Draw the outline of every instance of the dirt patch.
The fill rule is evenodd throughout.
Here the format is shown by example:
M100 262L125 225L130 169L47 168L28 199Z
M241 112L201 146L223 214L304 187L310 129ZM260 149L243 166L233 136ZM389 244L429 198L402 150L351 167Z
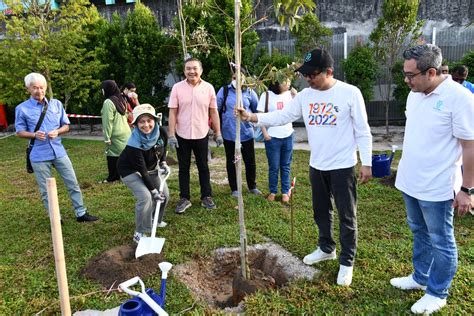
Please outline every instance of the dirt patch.
M213 155L212 159L209 161L210 169L212 168L211 177L211 183L219 185L227 185L228 183L227 173L226 168L226 158L224 157L215 156Z
M240 276L240 259L239 248L225 248L217 249L210 258L202 258L189 263L179 265L174 267L173 272L188 288L198 300L206 302L212 309L223 309L228 312L242 312L242 304L238 304L246 294L252 293L257 290L277 288L284 286L291 280L299 278L312 279L318 271L311 267L305 265L297 258L281 247L273 243L266 244L249 247L248 252L249 264L251 271L251 280L243 280Z
M391 175L381 178L380 181L381 184L387 186L394 188L395 186L396 175L396 171L392 171Z
M136 276L140 276L140 278L144 278L159 271L158 263L164 261L163 253L157 254L149 254L135 259L135 245L123 245L111 249L100 254L90 259L85 268L80 272L82 276L96 281L101 284L104 288L116 287L121 283Z

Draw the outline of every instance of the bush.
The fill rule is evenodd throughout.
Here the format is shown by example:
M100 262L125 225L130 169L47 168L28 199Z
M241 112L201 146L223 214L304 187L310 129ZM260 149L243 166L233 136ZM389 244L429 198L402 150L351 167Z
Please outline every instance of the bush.
M463 56L461 60L461 64L467 66L469 70L467 80L471 82L474 82L474 50L471 50Z
M410 90L409 86L405 83L405 78L403 74L403 64L404 62L400 60L395 63L392 70L392 73L394 81L393 81L396 86L393 92L393 97L398 101L406 102L406 100L410 91Z
M373 98L373 89L378 70L377 60L376 62L372 48L367 45L359 45L351 51L347 59L342 62L342 65L345 72L347 82L356 86L360 89L366 103L367 103Z

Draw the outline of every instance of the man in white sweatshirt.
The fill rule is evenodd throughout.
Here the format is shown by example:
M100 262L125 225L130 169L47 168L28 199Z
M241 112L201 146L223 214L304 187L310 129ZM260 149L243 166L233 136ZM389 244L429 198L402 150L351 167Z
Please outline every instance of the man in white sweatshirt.
M304 63L298 70L306 79L310 87L303 90L282 110L269 113L250 114L244 111L239 111L242 120L254 122L267 126L279 126L303 117L311 150L309 175L312 187L312 198L314 218L319 230L318 248L303 259L304 263L311 265L317 262L336 258L336 245L333 234L333 209L331 198L333 198L340 217L340 234L341 252L339 257L340 267L336 284L347 286L351 285L357 244L356 189L356 180L357 148L362 162L359 174L359 183L366 183L371 177L372 137L368 123L364 100L358 88L335 79L333 75L333 57L323 49L315 49L306 55Z

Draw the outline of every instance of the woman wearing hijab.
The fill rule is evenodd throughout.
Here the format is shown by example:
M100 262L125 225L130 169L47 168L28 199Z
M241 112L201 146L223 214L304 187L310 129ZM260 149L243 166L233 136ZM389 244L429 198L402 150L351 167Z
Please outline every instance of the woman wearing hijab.
M124 184L129 187L136 199L135 211L136 227L133 239L136 243L147 233L151 232L153 214L158 200L163 201L159 210L158 227L163 227L167 225L162 219L169 196L169 192L166 183L164 184L163 195L158 191L160 184L159 172L169 173L170 169L166 163L166 157L167 135L164 129L158 125L155 110L150 104L142 104L135 107L133 111L133 123L134 127L127 144L120 156L118 162L118 170Z
M122 95L127 101L128 122L130 127L132 127L133 116L132 113L134 108L138 105L139 105L138 96L136 92L136 87L134 83L132 82L128 82L123 85L122 90Z
M121 93L115 81L111 80L102 81L102 90L106 99L103 104L101 112L103 135L106 146L106 151L108 171L108 177L100 183L107 183L116 181L120 179L117 169L117 161L119 156L123 150L131 133L127 120L128 115L127 110L127 101Z

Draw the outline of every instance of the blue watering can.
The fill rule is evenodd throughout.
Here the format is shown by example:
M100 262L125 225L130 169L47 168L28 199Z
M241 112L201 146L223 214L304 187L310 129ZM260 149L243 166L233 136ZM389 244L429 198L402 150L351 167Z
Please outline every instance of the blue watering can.
M389 157L387 154L373 155L372 158L372 173L373 177L380 178L387 176L389 176L391 173L390 167L396 150L399 147L395 145L392 145L392 151Z
M135 297L128 300L121 305L119 311L119 316L153 316L157 315L162 316L168 316L168 313L164 310L166 291L166 285L167 275L172 266L172 264L168 262L163 262L159 264L162 275L161 286L159 295L154 292L153 289L149 288L145 290L145 286L142 280L138 276L131 279L120 284L118 288L131 295ZM141 292L135 291L129 288L138 283L141 285Z

